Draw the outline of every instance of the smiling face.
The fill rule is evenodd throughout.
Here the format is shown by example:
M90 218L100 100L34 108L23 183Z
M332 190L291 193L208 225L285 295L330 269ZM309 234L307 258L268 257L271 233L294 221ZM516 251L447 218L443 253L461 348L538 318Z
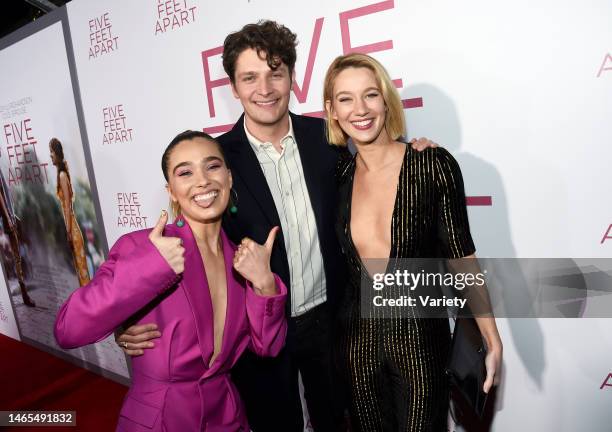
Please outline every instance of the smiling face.
M385 129L386 105L382 93L374 74L370 69L363 67L350 67L341 71L337 76L333 84L333 96L331 100L326 102L333 119L337 121L342 130L357 144L369 144L381 139L389 139Z
M246 49L238 57L235 64L234 82L232 88L234 96L239 99L244 109L248 127L251 124L254 128L278 125L287 120L291 85L291 77L287 65L281 63L276 70L272 70L268 65L265 58L261 58L254 49Z
M178 203L182 214L192 226L196 223L206 223L219 221L228 204L232 182L232 177L217 144L201 137L197 137L192 139L179 142L172 150L169 156L167 173L168 177L167 189L172 201Z

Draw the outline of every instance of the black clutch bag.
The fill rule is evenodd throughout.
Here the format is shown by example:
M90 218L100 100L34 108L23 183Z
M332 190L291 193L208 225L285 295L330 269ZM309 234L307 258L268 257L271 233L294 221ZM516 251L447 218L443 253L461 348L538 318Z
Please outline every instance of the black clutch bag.
M485 358L487 354L485 344L475 320L471 318L456 318L449 361L446 371L450 381L451 399L455 409L459 406L467 406L471 408L478 418L482 418L488 395L482 390L486 376Z

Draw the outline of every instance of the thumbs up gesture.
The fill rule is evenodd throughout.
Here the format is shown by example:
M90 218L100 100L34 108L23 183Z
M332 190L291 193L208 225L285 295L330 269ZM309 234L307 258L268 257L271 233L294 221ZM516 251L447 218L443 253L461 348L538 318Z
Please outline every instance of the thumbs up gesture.
M266 241L263 245L259 245L254 241L248 238L244 238L236 251L233 262L235 270L239 273L252 284L257 294L267 296L277 294L277 290L273 274L270 268L270 258L274 242L279 228L275 226L270 232Z
M175 237L167 237L163 236L163 231L168 219L168 213L164 210L161 215L155 226L152 230L149 235L150 240L177 275L180 274L184 271L184 254L185 250L182 245L182 239Z

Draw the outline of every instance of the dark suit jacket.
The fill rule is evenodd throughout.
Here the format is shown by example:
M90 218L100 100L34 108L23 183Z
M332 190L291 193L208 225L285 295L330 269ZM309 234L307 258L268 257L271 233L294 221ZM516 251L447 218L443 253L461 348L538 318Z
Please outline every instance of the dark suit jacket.
M341 150L329 145L325 136L325 124L321 119L297 115L290 113L294 132L303 168L306 183L316 221L325 272L328 302L333 306L337 304L345 278L345 264L334 229L337 201L337 188L335 176L336 163ZM281 226L279 217L273 198L258 160L247 138L244 128L244 115L242 115L231 130L217 139L222 146L233 177L233 185L238 197L236 205L239 211L224 218L223 227L232 241L239 243L243 237L248 237L262 244L266 239L271 227ZM271 258L271 270L278 275L291 291L289 267L282 232L276 238ZM287 311L291 310L290 301L291 295L287 296Z

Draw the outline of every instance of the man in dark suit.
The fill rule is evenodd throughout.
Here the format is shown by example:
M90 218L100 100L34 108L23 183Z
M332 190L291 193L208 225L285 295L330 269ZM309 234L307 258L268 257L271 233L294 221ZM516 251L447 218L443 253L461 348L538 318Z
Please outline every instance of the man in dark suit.
M332 349L333 312L344 284L345 265L334 230L336 202L335 168L340 150L327 144L324 120L289 113L288 107L296 57L296 35L283 26L271 21L260 21L229 35L224 42L223 66L230 79L234 96L241 101L244 112L231 131L218 138L233 176L233 204L236 210L224 218L223 228L236 244L249 237L262 245L273 226L281 226L271 257L271 270L279 275L289 289L287 308L289 324L285 348L276 358L260 358L246 352L233 371L233 377L245 404L250 424L254 432L301 432L304 428L297 374L301 375L310 422L316 432L342 431L344 399L333 370ZM147 345L146 341L158 334L154 327L131 327L117 339L130 355L138 355ZM422 148L432 143L424 139L419 143Z
M233 173L237 212L224 219L224 228L232 240L239 243L245 236L260 243L274 226L281 227L271 258L271 268L291 288L287 309L289 324L286 346L277 358L259 358L250 353L244 356L234 370L233 377L244 399L249 420L254 431L303 431L302 413L298 387L298 371L301 375L310 421L316 431L339 431L342 420L342 398L334 381L332 362L332 310L344 282L344 263L334 230L336 200L335 169L338 153L326 140L323 120L291 114L288 109L296 52L296 36L289 29L274 22L268 21L249 25L227 37L224 43L223 66L230 79L234 96L240 100L245 112L230 131L218 138Z

